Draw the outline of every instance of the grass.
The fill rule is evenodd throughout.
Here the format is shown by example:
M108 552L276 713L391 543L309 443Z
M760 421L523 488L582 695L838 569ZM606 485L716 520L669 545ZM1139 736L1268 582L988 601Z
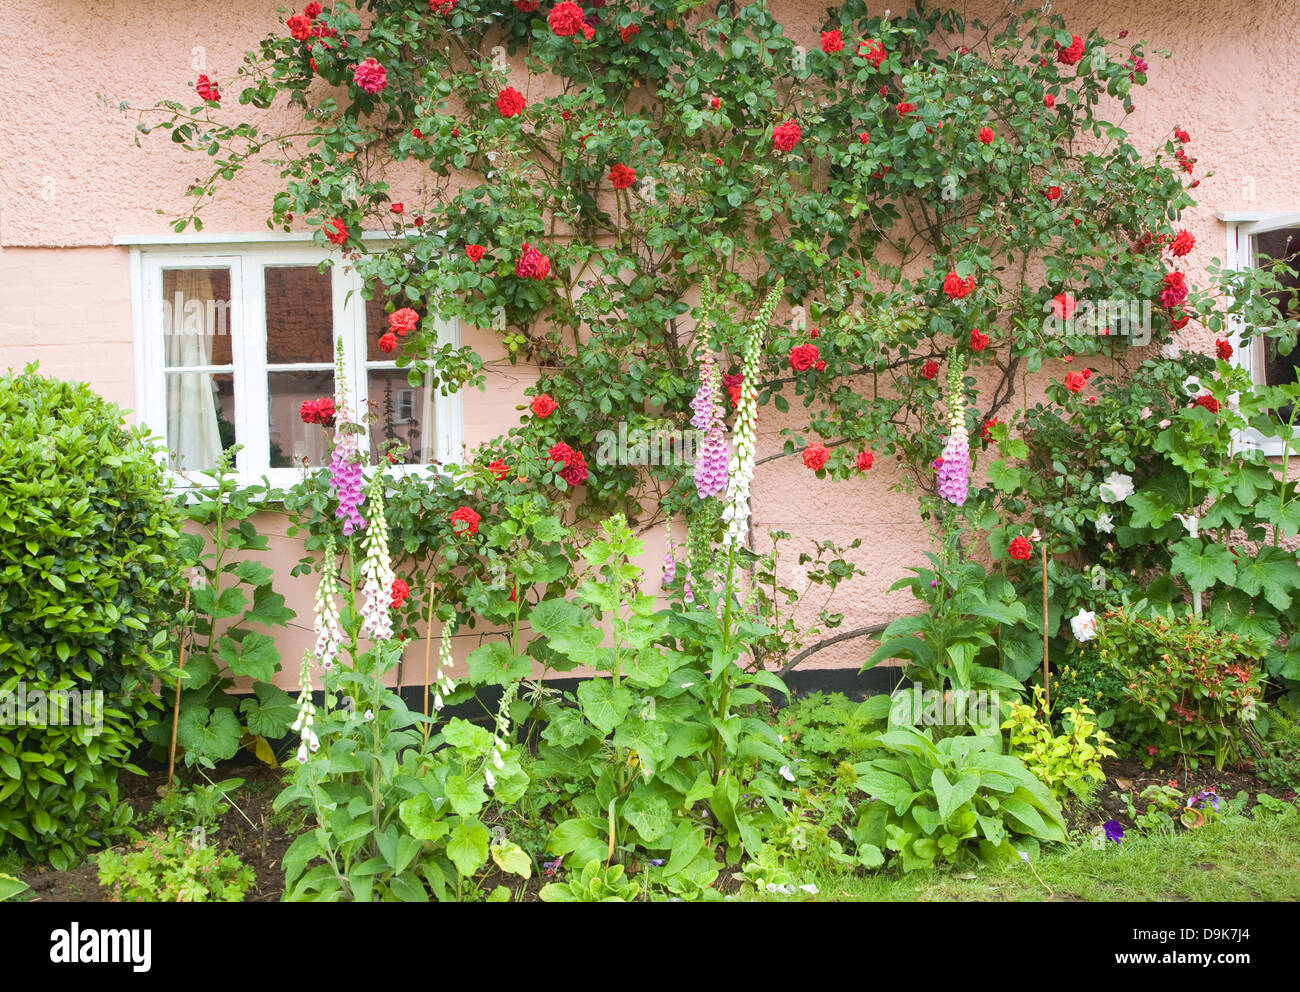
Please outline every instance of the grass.
M1293 809L1276 815L1261 811L1256 819L1237 818L1210 824L1196 831L1162 831L1144 836L1129 835L1118 845L1111 843L1099 850L1083 845L1046 853L1034 864L1041 882L1028 865L999 868L980 867L904 875L894 872L825 874L808 877L820 891L808 901L983 901L987 902L1044 901L1060 901L1149 901L1153 902L1258 901L1300 901L1300 811Z

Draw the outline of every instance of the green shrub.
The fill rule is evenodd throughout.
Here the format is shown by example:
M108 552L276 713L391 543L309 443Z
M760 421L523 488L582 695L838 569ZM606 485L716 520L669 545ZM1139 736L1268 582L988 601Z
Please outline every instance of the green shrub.
M1063 708L1065 734L1054 735L1050 721L1039 717L1039 708L1019 702L1012 704L1011 717L1002 726L1009 731L1010 753L1024 762L1027 769L1048 787L1060 801L1068 792L1085 801L1097 784L1106 780L1101 765L1102 757L1115 757L1109 736L1092 721L1095 712L1081 698L1076 706ZM1044 694L1040 687L1034 687L1038 707L1042 707Z
M1125 698L1118 715L1119 734L1131 745L1149 741L1158 753L1183 755L1194 765L1199 757L1212 757L1220 770L1228 760L1239 761L1259 744L1253 725L1263 708L1260 660L1263 653L1256 642L1219 629L1205 618L1192 615L1171 619L1161 616L1148 617L1124 611L1108 612L1096 629L1099 655L1118 671L1125 686Z
M256 880L252 869L245 866L236 854L205 845L188 833L176 830L156 832L141 838L126 855L109 850L97 856L100 884L111 892L114 902L240 902Z
M0 844L19 842L28 856L64 869L87 847L103 845L130 817L129 807L118 803L116 778L156 703L153 678L169 663L167 620L174 613L180 581L177 520L155 449L138 428L125 427L121 411L85 386L41 377L33 367L0 380L0 602ZM55 709L50 692L68 701Z

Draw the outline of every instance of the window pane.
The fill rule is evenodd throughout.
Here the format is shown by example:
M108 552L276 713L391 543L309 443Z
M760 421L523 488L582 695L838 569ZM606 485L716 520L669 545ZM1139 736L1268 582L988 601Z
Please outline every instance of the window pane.
M275 266L264 268L267 339L267 361L271 364L310 363L334 363L334 334L331 271L319 272L315 266Z
M408 307L415 310L420 319L418 329L425 329L426 313L424 306L412 304L399 296L390 298L382 286L377 284L372 299L366 301L366 320L367 360L373 362L393 361L396 353L390 354L384 352L378 345L379 338L389 331L389 313L385 307L391 300L394 310ZM410 334L404 338L398 337L398 351L410 338Z
M170 466L173 470L185 472L209 471L213 468L221 452L235 443L233 373L185 373L166 374L167 402L168 447L171 454Z
M1296 370L1300 361L1300 348L1296 348L1288 355L1277 355L1271 340L1263 342L1265 380L1269 385L1290 384L1296 382ZM1255 250L1271 259L1286 259L1300 251L1300 229L1287 228L1260 234L1255 237ZM1300 274L1293 258L1288 271L1280 280L1291 291L1280 295L1273 301L1283 316L1293 318L1297 316L1297 298L1294 291L1300 286ZM1283 410L1281 415L1288 416L1290 410ZM1268 264L1262 258L1260 264Z
M407 370L383 369L370 369L368 375L371 451L372 460L379 460L382 451L392 447L385 442L396 441L410 449L395 456L398 463L413 464L428 464L434 460L434 391L426 386L411 388Z
M328 463L329 445L329 432L319 425L303 423L299 410L304 401L334 396L334 371L311 371L273 372L268 373L268 389L270 436L270 468L317 467Z
M225 268L167 269L163 271L163 318L166 368L231 365L230 286L230 271Z

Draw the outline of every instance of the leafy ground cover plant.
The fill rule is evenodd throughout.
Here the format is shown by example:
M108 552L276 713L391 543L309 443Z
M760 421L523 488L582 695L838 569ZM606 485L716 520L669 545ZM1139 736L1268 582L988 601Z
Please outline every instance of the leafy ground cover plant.
M188 831L171 829L145 835L123 854L111 849L96 856L100 884L112 894L109 901L128 902L240 902L255 882L253 870L244 865L237 855L205 844Z
M180 601L179 518L169 498L156 447L141 429L126 425L121 411L81 383L64 383L40 375L35 365L0 377L0 547L0 725L0 843L18 845L28 857L65 869L89 849L105 845L126 826L131 808L118 802L117 777L122 769L137 771L129 756L159 709L153 681L168 670L173 654L170 626Z

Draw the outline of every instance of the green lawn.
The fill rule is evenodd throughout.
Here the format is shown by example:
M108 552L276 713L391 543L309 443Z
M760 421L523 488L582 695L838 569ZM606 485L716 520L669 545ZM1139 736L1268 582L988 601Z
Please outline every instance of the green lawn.
M1099 851L1084 846L1044 854L1035 865L1041 884L1028 864L1002 869L984 868L903 875L891 872L811 875L807 880L818 887L818 895L802 897L809 901L1040 901L1051 899L1055 901L1300 901L1300 813L1294 810L1281 814L1262 814L1258 819L1213 823L1194 831L1163 832L1140 837L1131 832L1119 845L1111 843Z

